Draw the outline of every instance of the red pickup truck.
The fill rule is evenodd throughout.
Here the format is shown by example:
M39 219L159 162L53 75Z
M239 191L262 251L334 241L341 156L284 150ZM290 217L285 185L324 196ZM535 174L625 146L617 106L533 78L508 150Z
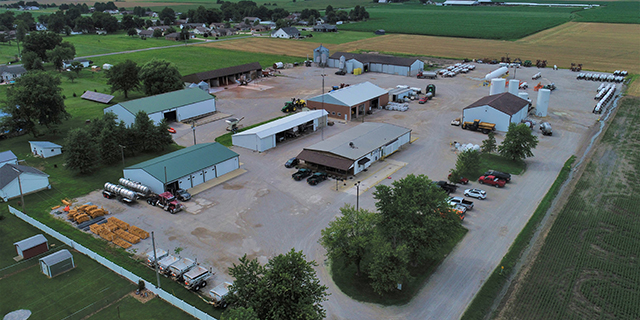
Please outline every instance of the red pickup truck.
M481 176L477 181L481 184L485 184L492 185L496 187L504 187L506 183L506 181L502 179L500 179L492 175L487 175L489 176Z

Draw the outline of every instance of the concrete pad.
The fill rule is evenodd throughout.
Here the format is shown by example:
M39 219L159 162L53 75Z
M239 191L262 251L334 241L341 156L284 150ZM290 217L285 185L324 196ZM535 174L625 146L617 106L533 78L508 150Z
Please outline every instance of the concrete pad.
M372 165L367 172L360 173L357 180L360 181L359 193L360 195L364 193L381 182L390 177L396 172L408 164L407 163L390 159L388 158L377 162ZM358 189L355 185L355 179L342 183L341 191L349 194L356 195Z
M187 190L192 196L200 193L225 182L243 174L247 172L245 169L239 168L220 177L218 177L201 184Z

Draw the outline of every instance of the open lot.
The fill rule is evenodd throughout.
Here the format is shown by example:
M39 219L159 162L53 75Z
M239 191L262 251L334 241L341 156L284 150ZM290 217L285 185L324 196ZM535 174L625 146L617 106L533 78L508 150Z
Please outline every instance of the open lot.
M262 261L294 247L320 263L318 270L322 282L330 287L331 296L326 304L329 319L378 319L423 318L442 319L459 317L475 293L506 252L512 241L525 224L566 160L584 144L598 116L591 113L594 103L593 96L599 83L575 80L575 74L567 70L542 70L542 84L554 82L558 89L552 93L548 117L544 119L553 125L554 137L539 136L540 142L533 158L527 160L527 171L504 188L487 190L489 197L468 213L463 225L470 231L433 275L422 291L408 305L384 308L351 300L333 285L322 248L317 242L320 232L335 215L344 203L354 203L356 196L352 183L336 187L336 181L331 180L314 187L290 179L293 170L282 167L286 159L296 155L305 147L354 126L358 122L340 123L299 139L289 141L267 152L259 153L236 147L231 149L240 154L241 167L247 172L195 196L185 212L173 215L143 203L127 206L115 201L105 200L97 191L79 199L104 206L120 219L156 233L157 246L172 251L179 247L181 256L194 258L218 272L209 287L229 278L227 269L245 253ZM455 163L456 155L449 146L452 141L480 144L486 135L450 126L450 120L460 116L461 109L490 92L478 79L497 67L479 64L477 70L465 75L432 81L437 85L437 96L422 106L413 101L408 112L378 110L364 120L391 123L411 128L417 140L389 158L397 167L386 173L387 163L382 161L357 179L370 181L370 187L364 192L361 188L360 205L364 208L375 209L371 187L378 183L387 184L410 173L425 174L434 179L443 179ZM219 112L245 118L241 124L252 125L281 115L280 106L292 97L307 98L321 93L321 69L300 67L282 71L282 77L261 79L258 83L244 87L231 86L217 93ZM326 69L325 87L342 83L354 84L369 80L385 89L401 84L422 87L431 81L369 72L360 76L335 76L332 69ZM198 142L209 142L225 132L226 124L221 120L197 126L196 134ZM174 137L178 143L187 146L193 143L192 131L186 125L174 124L179 133ZM530 68L517 70L518 78L527 81L539 69ZM134 246L139 254L150 248L150 241ZM536 94L530 88L529 92L535 106ZM498 143L505 134L497 134ZM473 181L469 186L478 187Z

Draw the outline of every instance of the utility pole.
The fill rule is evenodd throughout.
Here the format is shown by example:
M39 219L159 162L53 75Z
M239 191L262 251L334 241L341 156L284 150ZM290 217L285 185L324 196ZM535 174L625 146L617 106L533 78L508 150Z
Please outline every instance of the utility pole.
M192 127L193 135L194 145L196 145L196 133L195 124L195 120L193 120L192 123Z
M322 96L321 94L322 100L322 109L324 112L324 95L325 91L324 82L326 74L325 75L324 72L320 75L322 76ZM324 124L321 128L321 136L322 140L324 140L324 136L323 132L324 126L326 126L328 121L327 117L324 117L323 115L324 120ZM324 67L323 70L324 71Z
M18 178L20 194L21 198L22 210L23 213L26 213L25 209L25 205L24 201L23 192L21 185L21 178L20 180L21 171L20 171L14 167L12 167L13 170L18 173Z
M121 149L122 158L123 168L125 167L124 152L124 148L126 148L125 146L119 145L119 146Z
M152 236L152 243L154 255L155 273L156 273L157 281L157 288L161 288L160 281L158 270L158 263L156 251L154 235L154 234L153 230L151 234Z
M356 211L359 211L359 188L361 181L356 181L358 182L354 185L357 187L357 192L356 197L357 195L356 207Z

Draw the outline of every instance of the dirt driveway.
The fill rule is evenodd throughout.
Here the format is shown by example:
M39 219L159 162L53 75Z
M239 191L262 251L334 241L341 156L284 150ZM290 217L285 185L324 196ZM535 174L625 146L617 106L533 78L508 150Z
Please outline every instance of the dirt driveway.
M260 153L235 147L246 173L197 195L192 201L204 208L197 214L186 212L172 215L143 203L127 207L116 202L108 202L94 193L81 200L114 207L118 218L155 233L158 246L167 250L182 249L181 255L195 258L218 272L210 287L228 279L227 268L245 253L264 262L270 257L287 251L294 247L319 263L318 272L321 281L328 286L331 296L325 304L328 319L454 319L459 317L487 277L496 266L527 221L566 160L587 140L587 132L599 116L592 114L595 91L600 83L575 80L575 73L565 70L542 70L542 80L531 81L531 76L540 70L531 68L517 70L518 78L531 84L555 82L558 89L551 94L549 116L544 119L552 124L555 134L550 137L543 136L535 129L540 141L534 157L527 160L527 171L502 189L487 188L488 199L478 204L467 216L463 224L470 231L433 275L413 301L404 306L386 307L354 301L341 293L333 283L325 264L324 250L317 242L321 231L334 218L345 203L355 203L355 192L344 186L336 191L334 180L313 187L290 179L291 169L284 168L283 162L299 153L302 148L320 141L323 135L319 132L286 143L266 152ZM479 144L487 137L480 133L462 130L449 124L452 119L460 116L462 108L490 92L479 80L497 66L479 65L476 71L453 78L428 80L372 73L356 76L335 76L332 69L326 69L325 86L369 81L384 88L392 88L399 84L422 87L431 82L437 85L437 97L422 106L413 101L408 112L378 110L364 121L386 122L411 128L418 139L389 158L407 164L379 183L388 184L411 173L424 174L436 180L443 179L455 163L456 155L449 146L452 141ZM229 88L218 93L218 111L244 118L242 124L249 125L282 115L280 108L283 102L293 97L307 98L320 93L322 68L300 68L282 71L284 76L260 81L261 85L273 87L266 90L254 90L246 88ZM197 127L197 142L209 142L225 131L225 121L216 121ZM182 128L175 138L178 143L187 146L193 144L191 128ZM373 188L360 195L360 207L374 210ZM324 130L325 138L343 131L359 123L354 122L346 124L339 123ZM150 249L150 241L145 240L134 247L139 253ZM530 89L529 93L535 105L537 93ZM505 135L501 133L496 136L499 143ZM469 187L479 186L472 182Z

